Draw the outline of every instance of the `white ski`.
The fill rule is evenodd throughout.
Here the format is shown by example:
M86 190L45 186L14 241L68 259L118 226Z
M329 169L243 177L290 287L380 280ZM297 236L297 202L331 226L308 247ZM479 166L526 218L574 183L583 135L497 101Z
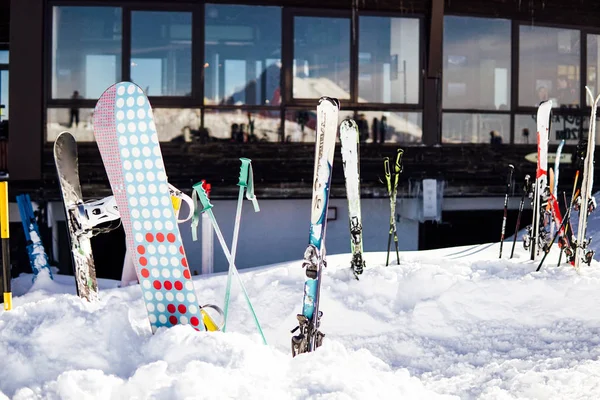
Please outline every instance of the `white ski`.
M341 122L339 130L340 134L341 148L349 212L349 224L351 239L351 250L352 254L351 267L356 279L363 272L365 265L362 255L363 251L362 232L361 205L360 199L359 152L359 131L357 125L354 120L350 118L346 118Z
M577 239L576 243L575 262L574 266L576 270L579 270L582 261L589 265L593 256L593 251L585 251L590 241L586 239L587 221L589 213L595 208L591 191L592 191L594 170L595 131L596 123L596 114L600 96L594 97L590 89L586 85L586 92L592 104L588 136L587 151L584 163L583 175L579 208L579 217Z

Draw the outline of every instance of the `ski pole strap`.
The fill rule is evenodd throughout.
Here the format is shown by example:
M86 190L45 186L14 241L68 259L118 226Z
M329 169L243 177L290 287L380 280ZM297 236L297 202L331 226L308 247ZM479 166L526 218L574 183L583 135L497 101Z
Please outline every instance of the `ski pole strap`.
M250 159L246 158L240 158L242 163L240 168L240 172L238 186L245 187L246 189L246 198L251 201L252 201L255 212L259 212L260 210L259 205L254 193L254 186L253 171Z
M395 173L398 174L403 172L402 158L404 151L403 149L399 148L398 150L397 148L397 153L395 167Z
M384 169L386 180L388 192L391 197L392 192L391 185L391 174L389 162L390 162L389 157L385 157L384 160Z
M199 218L200 214L212 208L213 206L210 202L208 198L207 194L203 186L204 180L193 185L193 189L192 198L194 211L193 213L191 226L192 236L193 241L197 241L197 229L199 222ZM198 201L200 201L203 209L199 210Z

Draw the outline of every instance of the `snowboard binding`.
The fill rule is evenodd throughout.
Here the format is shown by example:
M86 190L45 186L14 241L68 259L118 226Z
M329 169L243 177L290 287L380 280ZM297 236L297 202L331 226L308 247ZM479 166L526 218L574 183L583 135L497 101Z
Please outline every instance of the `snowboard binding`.
M297 317L299 325L290 332L293 333L300 329L299 334L292 337L291 346L292 344L292 356L294 357L299 354L308 352L321 346L325 335L317 329L318 323L323 314L320 310L317 316L313 316L313 318L317 318L317 323L315 324L310 321L307 317L302 314L298 314Z

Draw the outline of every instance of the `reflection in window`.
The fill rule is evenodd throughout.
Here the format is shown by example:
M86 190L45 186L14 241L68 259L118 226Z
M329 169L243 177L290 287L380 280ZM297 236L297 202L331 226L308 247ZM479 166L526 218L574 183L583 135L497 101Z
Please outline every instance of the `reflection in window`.
M509 20L468 17L446 16L444 20L443 65L443 109L463 109L506 110L510 109L511 24Z
M587 138L589 126L589 117L585 118L577 115L562 116L554 114L552 118L551 128L549 134L549 144L558 144L564 138L567 144L577 145L581 131ZM536 119L537 113L527 115L515 115L515 132L514 143L519 144L530 144L535 145L537 142L537 126Z
M204 116L204 126L208 131L209 141L217 141L241 143L264 142L280 142L280 135L281 115L279 110L250 111L242 110L206 110Z
M421 143L422 139L422 114L419 112L395 112L384 111L380 112L359 112L355 119L356 123L359 128L361 142L374 143Z
M599 94L600 86L598 83L598 74L600 70L600 35L588 34L587 37L587 80L586 85L589 86L595 96ZM586 103L589 107L593 103L586 94Z
M350 99L350 19L344 18L310 17L296 16L294 20L293 98L301 99L317 99L324 95L340 99Z
M190 96L192 80L192 12L173 12L133 11L131 18L131 80L142 87L148 96Z
M187 108L183 109L169 108L154 108L153 111L155 123L159 141L164 142L170 141L175 142L185 142L200 141L202 136L202 132L200 132L200 110Z
M580 32L576 30L530 26L520 25L519 50L519 106L537 106L541 101L551 99L554 106L579 105L580 87L579 77L580 59Z
M78 7L57 6L53 8L52 63L52 98L68 99L77 96L90 99L97 99L111 85L121 80L121 8L113 7Z
M359 23L359 102L389 103L419 103L419 53L420 34L419 27L419 20L415 18L400 18L361 16Z
M0 105L4 105L4 108L0 108L0 120L4 120L9 118L9 97L8 99L9 91L9 78L8 80L9 71L5 70L0 70Z
M7 50L0 50L0 64L8 64L9 62L9 51Z
M284 140L287 142L315 142L316 134L317 114L316 109L308 110L296 110L288 109L285 114L285 135ZM349 117L353 118L355 114L351 111L345 110L340 110L338 116L338 125L345 118ZM339 135L335 141L339 142Z
M89 108L82 109L76 108L47 108L47 133L46 140L54 142L60 133L67 130L73 135L78 142L91 142L95 141L93 129L93 109Z
M510 143L510 116L502 114L477 114L455 113L444 113L442 119L442 143L475 143L506 144Z
M281 7L271 7L230 5L212 5L206 4L205 46L205 104L266 105L280 105L281 34Z

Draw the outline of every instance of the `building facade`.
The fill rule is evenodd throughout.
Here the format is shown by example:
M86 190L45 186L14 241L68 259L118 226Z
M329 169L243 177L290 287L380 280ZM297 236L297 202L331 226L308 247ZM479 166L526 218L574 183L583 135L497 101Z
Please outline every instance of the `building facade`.
M13 0L0 23L0 63L2 118L10 120L9 161L13 193L39 191L52 203L60 199L52 158L52 142L62 130L71 130L80 145L83 194L90 199L111 194L93 137L92 114L97 98L110 84L131 79L146 91L153 106L170 182L188 192L202 178L212 183L216 211L222 201L222 220L226 220L237 191L236 177L240 155L255 159L257 193L268 205L242 235L258 234L265 249L257 251L250 240L240 246L240 265L251 266L300 257L306 242L314 150L316 101L323 94L341 99L340 118L353 117L361 129L362 189L367 251L385 251L389 214L383 177L382 156L392 156L398 146L405 149L405 168L399 188L401 247L407 250L498 239L508 163L517 167L511 196L519 198L523 176L534 173L536 133L535 110L540 100L554 100L551 152L563 138L567 143L559 188L569 193L576 166L568 162L581 135L587 134L590 109L584 86L599 92L600 5L587 0L567 4L557 0L452 0L353 0L303 1L291 0L237 1L169 1ZM328 253L349 251L341 158L336 154L332 196L338 217L328 234ZM435 179L436 192L432 197L423 191L423 179ZM253 254L280 247L278 257L262 258ZM224 257L216 250L215 263L223 264ZM432 203L436 211L430 216L424 210ZM282 217L288 206L291 217Z

